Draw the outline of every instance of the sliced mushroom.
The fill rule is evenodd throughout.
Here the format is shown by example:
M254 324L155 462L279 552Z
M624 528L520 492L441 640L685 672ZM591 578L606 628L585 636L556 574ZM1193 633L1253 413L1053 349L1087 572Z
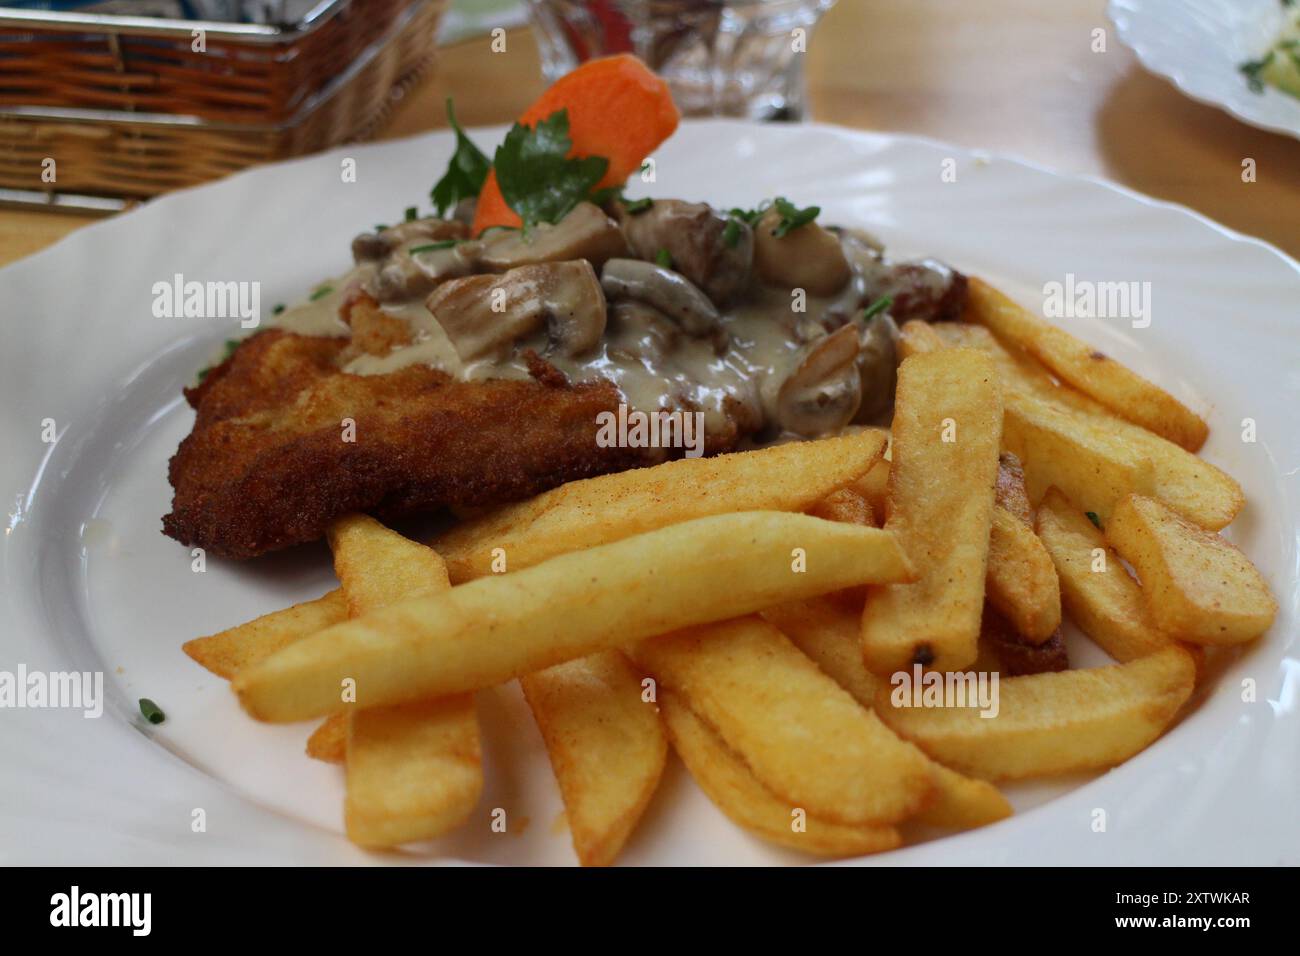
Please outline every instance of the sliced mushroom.
M898 327L888 314L881 313L873 316L859 334L859 350L857 362L861 380L862 400L854 419L858 423L874 423L886 413L893 403L898 363L897 345Z
M789 289L803 288L811 295L828 296L837 293L849 283L852 273L838 237L813 220L780 236L776 234L782 215L775 209L768 209L755 225L754 254L755 268L760 277L769 284Z
M612 304L609 308L609 319L606 335L610 345L611 354L617 352L635 359L656 362L676 349L682 333L679 327L656 309L641 302L627 300Z
M730 220L705 203L655 199L648 209L630 214L624 205L618 204L615 211L635 257L652 262L663 249L671 258L674 268L698 287L718 306L725 306L743 292L749 279L753 257L754 239L752 230L744 222Z
M848 324L834 332L810 343L801 350L793 372L781 384L773 399L769 396L771 418L781 430L808 437L836 432L853 420L862 399L862 382L857 363L859 349L858 328Z
M710 336L719 326L720 316L713 304L702 292L685 277L679 273L642 260L618 258L609 260L602 271L601 285L607 297L612 301L630 299L650 305L673 320L688 334L696 336Z
M428 242L466 238L469 234L468 226L461 222L430 217L405 222L373 232L363 233L355 237L352 243L352 253L356 263L383 259L399 248L416 241Z
M823 313L824 324L837 326L854 318L866 307L886 297L892 300L888 312L898 323L918 319L926 321L953 321L959 319L965 303L967 281L964 275L936 260L894 261L884 256L879 248L869 245L855 233L845 230L841 235L841 248L853 267L853 279Z
M483 267L491 271L500 272L523 265L583 259L588 259L598 270L609 258L628 255L627 242L617 224L596 205L585 202L579 204L556 224L536 224L527 230L494 230L483 235L484 250L480 261Z
M481 243L467 239L444 248L422 249L422 246L441 244L416 242L391 252L366 284L366 291L382 303L409 301L426 295L441 283L449 279L469 275L475 271Z
M512 343L545 327L549 341L548 350L574 357L590 350L600 342L606 322L605 302L599 282L589 262L579 261L525 265L500 275L478 275L454 279L440 285L427 299L426 306L443 329L464 362L502 352Z

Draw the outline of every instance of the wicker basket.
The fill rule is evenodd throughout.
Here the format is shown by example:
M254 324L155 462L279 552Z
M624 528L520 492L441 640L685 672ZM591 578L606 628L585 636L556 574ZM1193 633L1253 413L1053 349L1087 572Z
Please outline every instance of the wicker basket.
M318 7L318 14L295 29L97 16L93 32L81 18L53 15L0 16L0 183L6 200L67 204L71 195L134 200L209 180L250 165L314 151L371 134L400 93L432 63L437 25L446 0L343 0ZM192 51L192 29L205 30L206 51ZM42 180L52 158L55 182Z

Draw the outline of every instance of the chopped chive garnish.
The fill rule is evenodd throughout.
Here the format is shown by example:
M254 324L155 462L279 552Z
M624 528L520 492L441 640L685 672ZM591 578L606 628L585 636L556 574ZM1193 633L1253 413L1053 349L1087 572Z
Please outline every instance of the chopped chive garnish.
M666 269L671 269L673 264L671 255L666 248L661 248L656 251L654 262L660 267Z
M773 204L781 217L773 232L773 237L782 238L790 232L815 220L820 212L820 207L812 206L802 209L795 206L783 197L775 197Z
M165 714L153 701L147 698L141 698L139 701L139 708L142 716L152 724L161 724L165 719Z
M285 311L286 307L283 303L275 305L272 310L274 315L279 315Z
M458 240L453 239L414 246L408 249L408 253L412 255L433 251L451 248L457 244Z
M377 224L373 227L375 232L383 232L389 228L386 224Z
M625 211L632 215L636 215L650 209L653 204L653 199L646 197L644 198L627 201L625 204Z
M320 287L311 293L309 300L311 301L315 301L329 294L333 291L333 287L328 285Z
M414 206L405 208L404 218L407 223L415 220L418 218L418 208Z
M729 248L734 248L738 243L740 236L740 221L734 218L729 218L724 228L722 235L722 242Z
M1093 524L1096 528L1101 529L1101 523L1098 516L1095 512L1089 511L1085 513L1087 517Z
M891 307L893 303L893 296L885 296L876 300L866 307L863 314L863 321L869 321L875 316Z

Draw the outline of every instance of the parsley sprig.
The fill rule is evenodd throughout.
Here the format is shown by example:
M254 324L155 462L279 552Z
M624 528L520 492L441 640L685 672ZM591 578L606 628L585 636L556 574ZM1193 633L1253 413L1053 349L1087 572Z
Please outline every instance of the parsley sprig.
M526 228L540 222L557 222L581 201L598 198L593 191L608 169L610 160L598 156L568 157L572 147L567 110L561 109L531 127L516 123L495 152L494 165L497 181L506 202L522 219Z
M455 117L453 101L448 97L446 104L448 119L456 134L456 147L445 174L435 185L431 192L431 199L440 218L462 199L477 197L489 172L490 163L486 155L466 136Z

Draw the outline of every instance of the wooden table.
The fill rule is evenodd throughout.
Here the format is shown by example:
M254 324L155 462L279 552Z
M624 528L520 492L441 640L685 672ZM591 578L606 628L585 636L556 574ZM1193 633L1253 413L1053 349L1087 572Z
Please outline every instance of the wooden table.
M1159 198L1184 204L1230 227L1267 240L1300 258L1300 140L1253 129L1215 108L1190 101L1166 81L1146 73L1116 37L1100 0L841 0L810 39L807 66L813 118L854 127L911 132L1021 157L1065 171L1098 175ZM468 126L504 122L520 112L543 87L535 44L528 29L509 32L506 52L493 54L485 37L444 49L437 72L408 95L386 125L381 138L397 137L444 125L443 98L454 95L460 120ZM55 213L0 211L0 265L35 252L91 219ZM1257 182L1242 183L1242 162L1249 157L1257 162ZM1092 52L1093 30L1106 29L1106 53Z

